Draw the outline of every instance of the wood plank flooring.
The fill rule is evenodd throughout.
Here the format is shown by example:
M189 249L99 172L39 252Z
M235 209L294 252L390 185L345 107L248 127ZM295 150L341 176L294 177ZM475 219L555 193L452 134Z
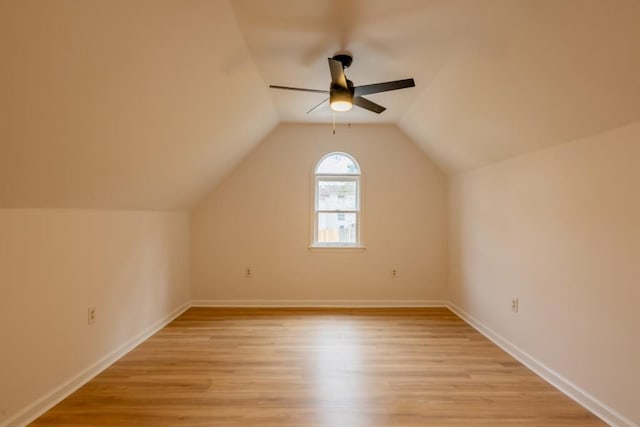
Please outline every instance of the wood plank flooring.
M605 426L603 422L545 382L486 339L447 309L234 309L192 308L33 423L37 426L308 426L316 427L435 426Z

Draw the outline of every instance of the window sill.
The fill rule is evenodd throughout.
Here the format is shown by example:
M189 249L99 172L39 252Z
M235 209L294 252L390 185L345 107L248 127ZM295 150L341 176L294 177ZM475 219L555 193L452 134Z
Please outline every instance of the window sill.
M312 245L307 248L311 251L330 252L334 251L337 252L358 252L366 250L366 246L328 246L316 245Z

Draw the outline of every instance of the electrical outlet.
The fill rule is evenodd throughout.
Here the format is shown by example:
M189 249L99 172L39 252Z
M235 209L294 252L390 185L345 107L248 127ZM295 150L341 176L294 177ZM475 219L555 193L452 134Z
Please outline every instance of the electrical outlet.
M88 310L88 324L90 325L95 323L96 319L96 308L94 307L89 307Z
M253 269L250 267L246 267L245 272L245 277L249 278L253 277Z
M398 277L398 270L396 269L392 269L391 272L391 277L395 279L396 278Z
M512 298L511 306L512 312L517 313L518 313L519 309L519 300L516 298Z

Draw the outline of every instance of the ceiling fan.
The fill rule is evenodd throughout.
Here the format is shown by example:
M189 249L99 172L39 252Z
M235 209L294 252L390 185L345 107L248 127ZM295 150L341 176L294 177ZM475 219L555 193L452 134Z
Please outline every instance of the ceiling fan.
M363 97L365 95L401 89L405 88L414 87L415 83L413 79L407 79L373 84L358 86L354 86L352 81L347 79L344 70L352 64L353 58L351 54L347 52L339 52L331 58L328 58L329 67L331 75L331 82L329 90L322 90L271 85L270 84L269 88L328 94L330 96L309 110L308 114L323 105L328 101L332 110L341 112L350 110L354 104L359 107L373 112L379 114L386 110L386 108Z

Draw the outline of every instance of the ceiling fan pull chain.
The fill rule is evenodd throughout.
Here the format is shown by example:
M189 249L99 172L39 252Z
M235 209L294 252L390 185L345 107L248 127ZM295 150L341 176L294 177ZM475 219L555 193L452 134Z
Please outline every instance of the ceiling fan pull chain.
M333 114L333 133L335 136L336 132L336 124L335 120L336 118L336 114L334 111Z

